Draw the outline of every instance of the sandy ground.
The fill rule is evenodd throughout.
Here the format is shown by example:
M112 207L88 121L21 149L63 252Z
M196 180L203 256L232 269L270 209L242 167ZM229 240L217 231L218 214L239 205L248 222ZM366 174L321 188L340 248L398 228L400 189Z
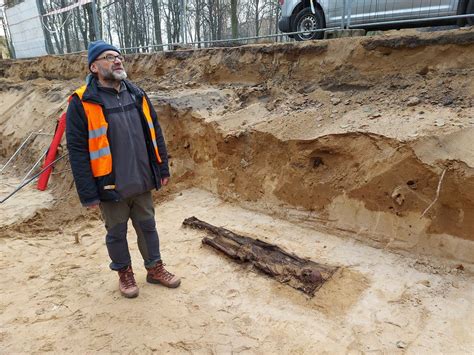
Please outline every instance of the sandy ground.
M39 191L32 182L21 189L0 205L0 227L4 227L33 217L37 210L52 207L54 199L53 195L48 191ZM2 175L0 178L0 195L2 199L6 197L23 183L13 177L9 177Z
M117 275L109 269L102 221L87 221L61 229L56 234L45 237L26 236L0 239L1 261L0 341L2 353L83 353L88 352L111 353L246 353L406 353L412 354L429 353L469 354L474 346L473 326L474 278L458 270L433 266L416 259L369 247L355 241L326 234L263 214L252 212L224 202L214 195L199 189L189 189L173 195L156 206L163 258L169 269L183 277L182 286L174 291L145 283L145 274L136 245L134 231L130 230L130 242L140 294L137 299L123 299L117 291ZM303 294L260 273L245 265L236 264L200 243L205 232L181 227L182 220L193 215L201 219L246 235L260 238L315 261L341 266L341 270L310 299ZM36 198L47 202L47 194Z

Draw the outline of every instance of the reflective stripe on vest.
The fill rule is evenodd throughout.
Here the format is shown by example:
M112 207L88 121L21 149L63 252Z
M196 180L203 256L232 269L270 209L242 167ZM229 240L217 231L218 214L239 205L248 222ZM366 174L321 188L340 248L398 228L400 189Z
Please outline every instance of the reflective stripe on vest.
M146 118L150 132L151 137L155 152L158 162L160 163L162 162L161 158L159 154L156 138L156 134L148 103L145 97L143 97L143 101L142 105L144 114Z
M94 178L110 174L112 171L112 157L107 135L108 124L103 113L101 105L89 102L82 101L82 97L86 89L86 85L75 91L75 92L81 100L88 122L88 143L91 167ZM163 162L159 154L156 139L156 135L148 104L145 97L143 97L143 111L147 121L155 152L159 163Z

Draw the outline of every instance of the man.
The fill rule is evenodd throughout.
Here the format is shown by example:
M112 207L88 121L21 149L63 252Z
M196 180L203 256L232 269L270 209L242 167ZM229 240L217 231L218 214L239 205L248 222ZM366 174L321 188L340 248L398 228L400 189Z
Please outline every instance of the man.
M90 42L88 50L88 61L90 73L88 84L76 90L70 98L67 113L67 122L66 135L71 166L81 204L88 208L100 208L106 227L106 243L111 262L109 267L119 273L119 289L122 295L128 298L137 297L139 292L134 276L126 237L128 220L131 219L138 238L138 243L147 271L147 282L161 284L167 287L174 288L180 286L180 279L166 270L160 256L159 240L155 225L154 210L151 191L169 183L168 157L165 143L155 110L144 92L128 80L123 65L124 59L117 48L102 41Z

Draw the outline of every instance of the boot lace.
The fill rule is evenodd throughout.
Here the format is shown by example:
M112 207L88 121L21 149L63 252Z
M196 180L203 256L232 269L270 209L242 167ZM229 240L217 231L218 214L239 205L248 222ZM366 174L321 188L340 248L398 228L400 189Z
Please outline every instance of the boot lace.
M120 272L120 279L122 283L126 288L130 288L136 286L136 283L134 278L134 274L132 270L131 269L127 269L127 270Z
M167 264L158 264L156 267L156 276L167 281L171 281L173 279L174 275L166 270L164 267Z

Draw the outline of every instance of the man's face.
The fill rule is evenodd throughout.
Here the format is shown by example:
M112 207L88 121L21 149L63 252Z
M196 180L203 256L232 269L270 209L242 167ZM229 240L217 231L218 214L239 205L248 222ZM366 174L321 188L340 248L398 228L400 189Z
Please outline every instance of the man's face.
M96 60L92 63L90 68L92 72L98 75L99 80L112 81L119 81L125 79L127 75L124 69L122 61L116 57L121 55L115 51L109 50L100 54ZM108 60L108 58L112 58L113 56L113 61Z

